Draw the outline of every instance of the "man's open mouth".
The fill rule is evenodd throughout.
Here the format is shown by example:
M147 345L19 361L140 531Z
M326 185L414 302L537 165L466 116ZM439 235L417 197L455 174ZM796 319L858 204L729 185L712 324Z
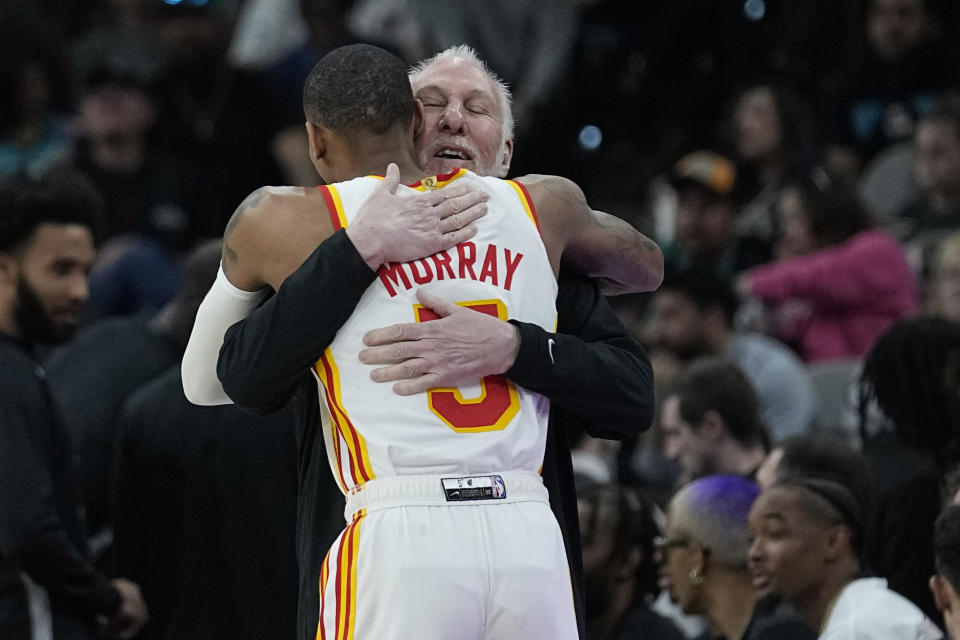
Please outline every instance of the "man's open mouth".
M468 161L472 159L469 153L462 149L454 147L448 147L444 146L439 148L434 154L434 157L438 158L455 160Z

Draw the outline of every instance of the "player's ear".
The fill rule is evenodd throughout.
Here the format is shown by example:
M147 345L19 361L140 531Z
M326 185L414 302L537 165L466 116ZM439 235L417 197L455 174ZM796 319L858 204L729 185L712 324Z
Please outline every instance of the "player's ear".
M308 140L310 157L312 161L316 161L322 159L326 153L326 142L324 134L325 130L321 127L307 120L305 126Z
M420 99L415 99L414 101L415 107L413 129L413 139L416 141L421 137L425 129L425 121L423 104Z

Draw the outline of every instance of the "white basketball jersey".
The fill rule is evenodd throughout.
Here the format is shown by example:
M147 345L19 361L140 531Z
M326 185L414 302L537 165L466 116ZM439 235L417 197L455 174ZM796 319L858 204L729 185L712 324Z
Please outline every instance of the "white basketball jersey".
M375 383L370 376L373 366L360 363L358 356L365 332L392 324L428 321L437 317L417 303L416 292L419 287L451 301L506 320L515 319L536 324L551 332L555 329L557 283L540 236L535 211L523 186L516 182L482 177L462 169L445 175L431 177L397 191L412 195L418 190L441 188L454 181L484 190L490 195L487 215L477 223L478 233L469 241L424 259L381 267L377 280L366 290L354 312L313 369L318 379L326 445L333 472L344 493L376 477L421 474L472 474L520 470L539 472L544 452L549 404L547 399L513 384L500 374L457 388L439 388L409 397L395 394L390 383ZM346 227L382 178L364 177L322 188L336 228Z

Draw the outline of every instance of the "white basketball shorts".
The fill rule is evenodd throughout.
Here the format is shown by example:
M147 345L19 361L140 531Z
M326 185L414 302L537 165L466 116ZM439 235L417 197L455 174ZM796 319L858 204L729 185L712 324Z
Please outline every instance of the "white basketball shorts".
M411 476L375 479L347 499L348 526L333 544L322 566L319 590L321 602L317 640L578 640L568 565L560 530L548 503L546 491L538 474L514 472L467 477Z

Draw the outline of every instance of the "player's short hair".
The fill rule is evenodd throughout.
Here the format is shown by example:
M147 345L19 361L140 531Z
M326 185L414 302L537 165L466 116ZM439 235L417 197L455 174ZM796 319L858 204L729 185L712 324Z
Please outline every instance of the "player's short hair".
M960 506L952 505L945 508L936 521L934 536L934 553L937 572L949 581L955 590L960 590Z
M327 128L339 136L354 139L364 133L382 135L397 127L407 127L414 119L415 105L404 62L384 49L366 44L354 44L337 48L326 55L313 67L305 83L303 95L303 107L306 118L312 123Z
M710 551L711 558L729 567L745 568L748 554L749 542L748 515L753 504L761 490L755 483L740 476L719 475L701 478L686 485L677 492L670 502L670 516L675 535L684 535Z
M489 80L499 100L502 114L501 119L503 143L514 138L514 119L512 113L512 94L508 86L487 64L477 53L473 48L467 45L452 46L417 64L410 69L409 76L411 84L415 82L417 77L433 65L446 60L463 59L477 66Z
M78 173L68 170L56 170L37 177L22 172L14 174L0 181L0 252L16 251L29 241L38 227L44 224L54 224L63 225L74 224L86 227L96 235L101 208L101 199L92 186Z

